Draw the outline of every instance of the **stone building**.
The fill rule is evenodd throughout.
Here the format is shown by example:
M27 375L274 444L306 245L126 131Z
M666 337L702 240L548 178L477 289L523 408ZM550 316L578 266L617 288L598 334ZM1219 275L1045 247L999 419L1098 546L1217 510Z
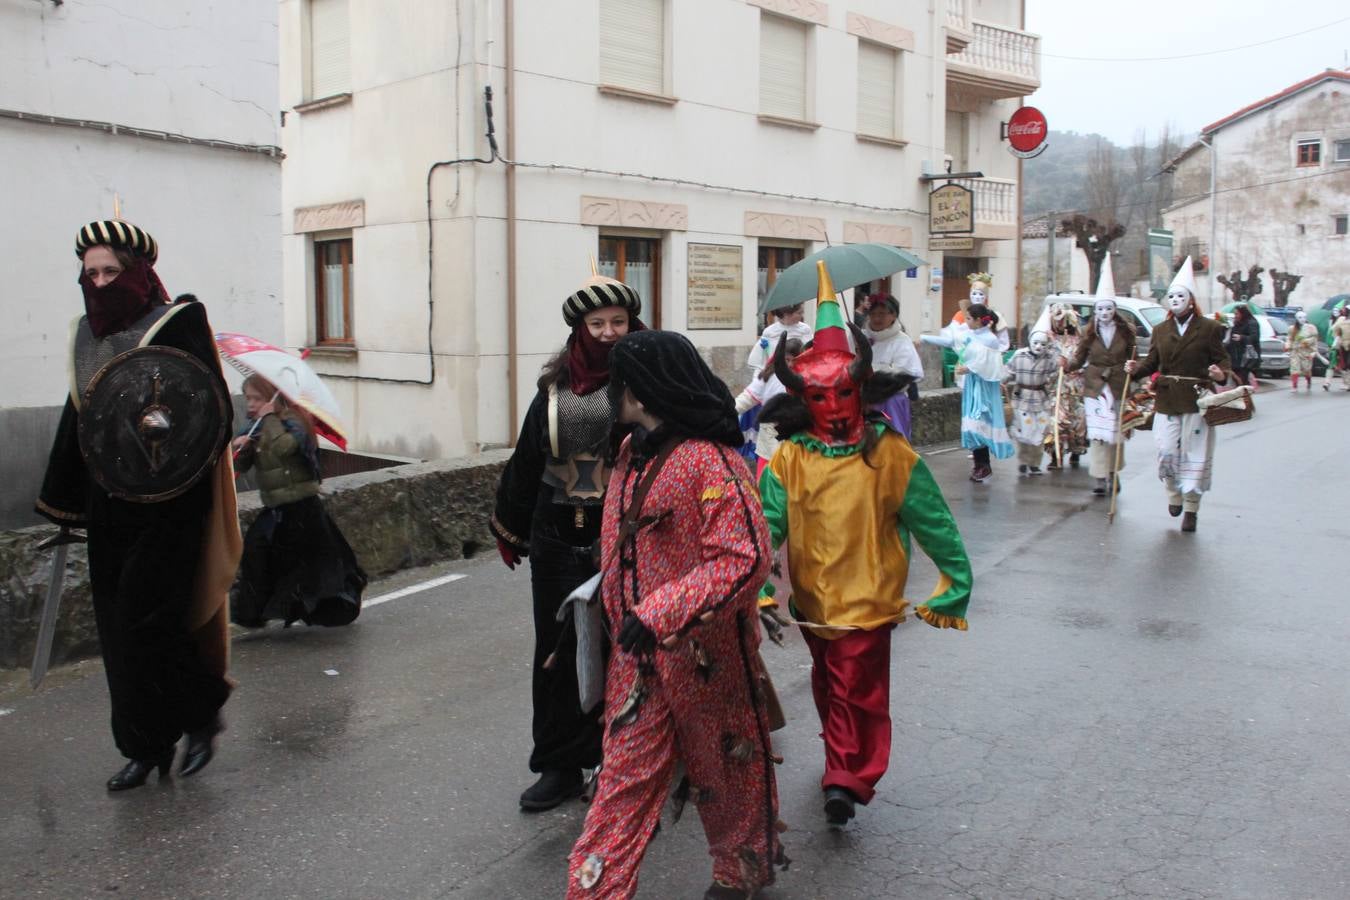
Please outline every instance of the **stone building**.
M1199 139L1176 157L1164 170L1173 176L1175 203L1163 212L1165 227L1173 231L1177 256L1191 255L1195 261L1198 291L1203 299L1218 304L1230 300L1223 286L1210 278L1255 266L1304 276L1289 300L1292 305L1317 306L1333 295L1350 291L1350 72L1329 69L1241 109L1203 128ZM1269 271L1262 275L1262 291L1254 298L1261 303L1274 303Z
M358 0L280 0L285 330L288 346L313 348L312 362L327 376L346 412L355 450L421 459L453 456L511 443L541 365L565 338L560 302L589 272L589 260L641 291L647 324L686 332L730 381L745 377L742 362L761 325L757 302L783 268L825 245L874 240L912 250L930 264L888 280L910 333L939 327L964 291L966 272L993 271L995 306L1016 316L1019 165L1001 144L1001 125L1039 82L1039 39L1023 30L1022 0L849 0L621 0L375 4ZM973 233L968 250L929 250L927 174L976 171Z
M73 246L76 230L91 220L121 215L149 230L162 247L158 271L171 294L193 292L208 304L215 328L248 332L269 340L281 340L280 169L277 104L276 2L249 0L225 5L194 0L107 0L97 3L0 2L0 171L6 172L6 215L0 223L7 286L2 301L6 324L0 345L0 523L6 527L37 521L30 512L67 387L69 323L83 311Z

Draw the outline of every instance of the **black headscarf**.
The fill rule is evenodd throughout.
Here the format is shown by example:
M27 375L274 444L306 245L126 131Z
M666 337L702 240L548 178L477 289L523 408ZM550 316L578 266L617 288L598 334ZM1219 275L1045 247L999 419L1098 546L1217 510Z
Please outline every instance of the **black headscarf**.
M612 351L610 389L617 397L627 387L652 415L663 421L662 431L740 447L744 439L739 427L734 401L727 387L711 370L688 339L677 332L649 330L630 333L619 340Z

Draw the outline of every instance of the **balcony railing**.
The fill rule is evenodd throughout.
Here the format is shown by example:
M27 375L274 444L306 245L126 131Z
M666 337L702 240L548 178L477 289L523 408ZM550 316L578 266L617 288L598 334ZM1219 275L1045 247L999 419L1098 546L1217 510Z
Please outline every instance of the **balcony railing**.
M974 237L978 239L1013 239L1017 233L1017 181L1012 179L983 178L979 179L955 179L957 183L974 191Z
M947 7L946 16L946 49L948 54L956 53L964 49L973 39L970 11L971 0L946 0Z
M1038 35L991 23L973 20L970 24L974 39L963 49L948 56L948 78L987 98L994 99L1023 96L1033 92L1040 86L1040 52Z

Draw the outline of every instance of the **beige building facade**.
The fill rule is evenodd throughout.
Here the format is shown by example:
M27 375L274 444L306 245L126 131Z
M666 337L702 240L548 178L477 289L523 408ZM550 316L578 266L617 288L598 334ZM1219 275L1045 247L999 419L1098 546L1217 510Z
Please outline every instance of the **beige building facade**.
M282 0L280 10L285 326L287 344L307 348L344 406L355 450L402 457L447 457L511 443L540 368L566 337L561 302L596 266L640 290L646 324L682 331L733 381L745 378L744 357L762 325L759 300L783 268L828 244L875 241L910 249L928 264L889 280L911 334L940 327L973 270L994 273L993 303L1009 319L1016 319L1019 169L1000 137L1002 124L1039 82L1039 39L1023 30L1022 1L602 0L564 4L521 0L387 5L361 0ZM929 250L929 175L981 171L963 182L975 192L969 250Z
M1268 270L1275 269L1303 276L1288 302L1313 309L1335 294L1350 292L1350 71L1328 70L1235 112L1204 128L1198 141L1181 153L1169 166L1178 202L1163 212L1164 227L1172 231L1178 258L1191 255L1196 263L1197 285L1201 297L1219 305L1232 299L1215 277L1261 265L1262 292L1253 299L1266 305L1275 302Z

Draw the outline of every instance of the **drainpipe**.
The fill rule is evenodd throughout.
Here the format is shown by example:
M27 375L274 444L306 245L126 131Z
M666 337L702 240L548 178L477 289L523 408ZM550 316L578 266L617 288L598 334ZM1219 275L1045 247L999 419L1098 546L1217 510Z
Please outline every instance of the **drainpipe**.
M517 394L518 380L517 289L517 275L516 167L508 162L505 174L506 181L507 273L507 329L508 445L514 447L517 441L519 416ZM515 135L514 21L514 0L503 0L504 8L503 24L505 52L504 57L506 96L506 160L516 160Z

